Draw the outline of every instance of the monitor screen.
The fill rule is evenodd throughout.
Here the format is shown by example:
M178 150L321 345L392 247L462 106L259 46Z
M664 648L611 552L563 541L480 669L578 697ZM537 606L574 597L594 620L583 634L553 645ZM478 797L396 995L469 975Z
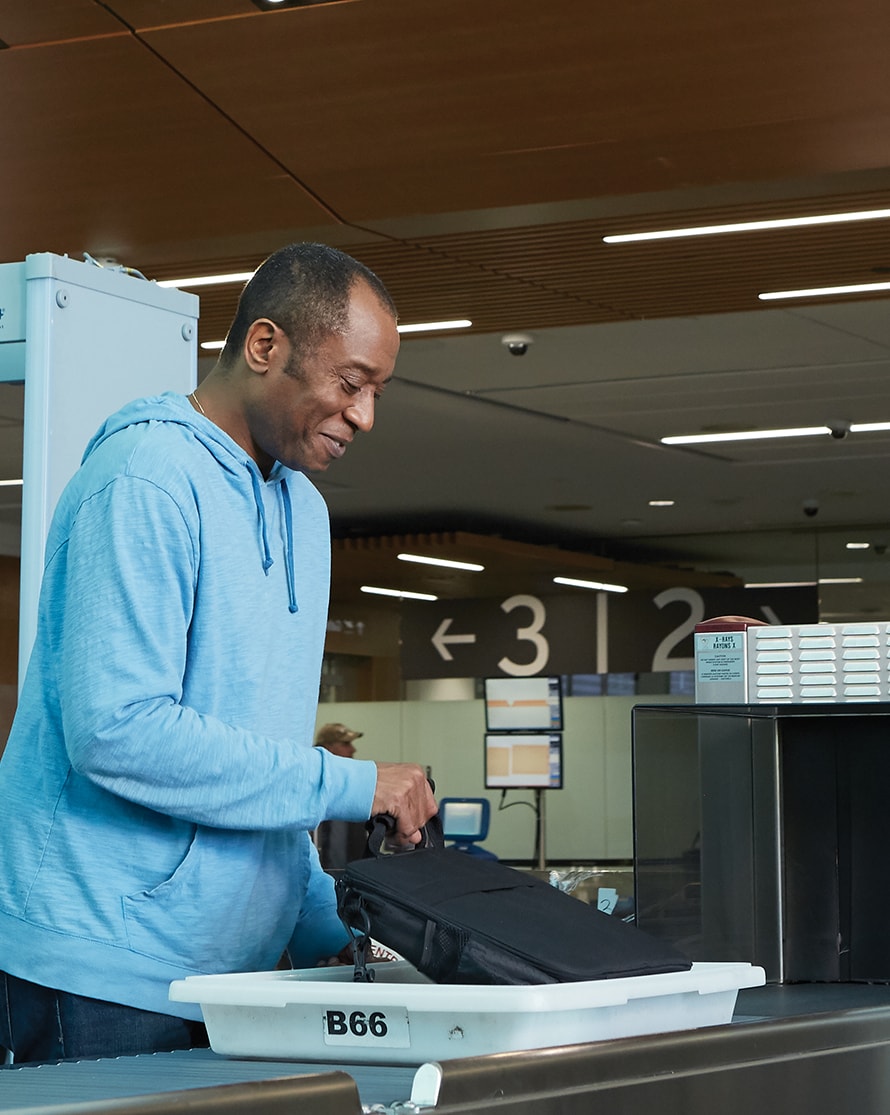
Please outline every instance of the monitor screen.
M554 732L563 730L562 688L560 676L544 676L523 678L489 678L484 680L484 696L486 728L489 732L501 731Z
M532 788L551 789L563 788L562 733L485 734L485 785L487 789Z
M471 842L485 839L488 833L490 805L487 799L466 799L442 798L439 803L440 815L444 839L460 842Z

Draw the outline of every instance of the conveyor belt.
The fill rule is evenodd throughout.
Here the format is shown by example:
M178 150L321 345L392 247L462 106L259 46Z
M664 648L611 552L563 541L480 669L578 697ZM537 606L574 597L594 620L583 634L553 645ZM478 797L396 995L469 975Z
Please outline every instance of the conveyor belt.
M60 1105L169 1092L225 1084L344 1071L355 1080L362 1105L388 1104L409 1099L416 1068L378 1065L349 1065L239 1060L222 1057L205 1048L167 1053L149 1054L132 1057L60 1062L56 1064L12 1066L0 1069L0 1112L12 1111L38 1106Z
M318 1115L361 1115L361 1107L386 1106L414 1098L444 1115L490 1110L498 1115L674 1115L751 1115L784 1115L789 1110L806 1110L809 1115L885 1115L890 1109L890 986L810 983L741 990L731 1025L525 1052L499 1054L410 1066L234 1060L203 1050L0 1069L0 1110L29 1115L168 1115L288 1115L296 1109Z

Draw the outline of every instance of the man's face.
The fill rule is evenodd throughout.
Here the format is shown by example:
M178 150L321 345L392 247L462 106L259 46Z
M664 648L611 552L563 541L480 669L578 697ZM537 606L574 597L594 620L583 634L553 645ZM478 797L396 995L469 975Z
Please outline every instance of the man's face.
M392 375L399 347L399 336L395 322L366 282L357 281L352 288L344 333L326 335L314 349L298 354L280 329L276 333L277 357L270 362L259 402L252 408L251 433L261 468L277 460L293 469L303 471L325 471L331 462L342 457L357 432L368 432L373 427L376 403Z
M336 755L349 758L353 757L357 750L351 741L341 740L331 742L327 745L330 752Z

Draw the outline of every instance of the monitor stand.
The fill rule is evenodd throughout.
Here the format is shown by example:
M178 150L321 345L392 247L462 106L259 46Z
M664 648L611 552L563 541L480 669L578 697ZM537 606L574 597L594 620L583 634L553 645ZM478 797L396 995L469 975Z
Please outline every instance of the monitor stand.
M535 845L536 849L537 869L542 871L546 869L546 839L545 832L546 826L545 791L541 789L535 789L536 837Z

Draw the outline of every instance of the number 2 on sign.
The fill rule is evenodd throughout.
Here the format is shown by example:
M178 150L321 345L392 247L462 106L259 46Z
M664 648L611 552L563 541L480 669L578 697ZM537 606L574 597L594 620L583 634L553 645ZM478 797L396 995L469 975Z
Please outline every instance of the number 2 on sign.
M662 592L654 598L654 602L659 609L670 603L684 603L689 609L689 617L661 641L654 654L652 665L652 672L694 669L694 658L670 658L670 652L694 631L695 626L704 619L704 601L698 592L690 588L677 587Z

